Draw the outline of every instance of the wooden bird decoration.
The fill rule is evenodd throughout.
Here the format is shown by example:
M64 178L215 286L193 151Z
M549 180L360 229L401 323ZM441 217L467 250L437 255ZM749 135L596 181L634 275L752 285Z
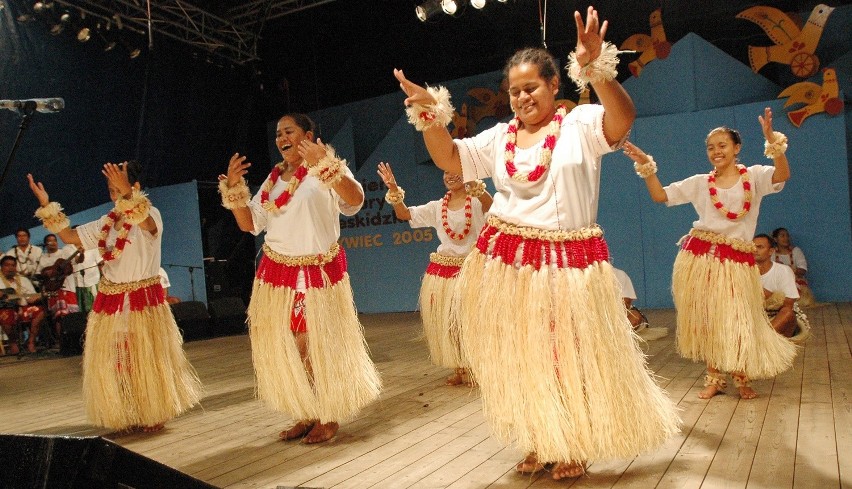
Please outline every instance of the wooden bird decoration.
M561 105L565 106L569 112L574 108L579 105L588 104L590 103L590 90L587 88L581 93L577 102L575 102L569 99L559 99L555 101L557 107Z
M806 104L805 106L787 113L789 119L794 126L799 127L808 116L824 112L831 116L841 114L845 104L839 97L839 86L835 69L826 67L823 71L823 81L821 86L809 81L797 83L788 87L779 94L778 98L787 98L784 107L797 104Z
M789 15L773 7L757 6L749 8L739 13L736 17L750 21L760 26L775 44L767 47L747 46L751 68L756 73L769 62L776 62L790 65L792 73L801 78L807 78L816 73L819 67L819 60L814 54L828 17L834 9L823 4L818 4L812 11L804 27L800 29Z
M495 91L487 88L477 87L469 90L467 94L479 102L482 105L476 105L468 108L468 117L475 125L484 118L491 117L501 120L511 114L511 110L508 93L506 89Z
M639 58L629 64L628 66L633 76L638 77L645 65L655 59L663 59L667 58L671 50L671 43L666 40L666 36L662 22L661 9L657 9L650 14L649 21L651 32L650 36L646 34L635 34L630 36L621 44L620 49L636 51L641 53Z
M468 117L468 108L466 103L461 106L461 111L454 111L452 118L453 129L450 133L453 138L458 139L464 138L473 135L475 128L472 122Z

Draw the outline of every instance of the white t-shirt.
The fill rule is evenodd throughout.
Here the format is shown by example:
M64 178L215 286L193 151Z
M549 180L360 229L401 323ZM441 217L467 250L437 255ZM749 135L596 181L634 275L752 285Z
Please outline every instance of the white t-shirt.
M510 178L505 167L505 149L508 123L501 123L473 137L454 141L459 151L465 181L491 177L497 191L489 213L509 223L549 230L573 230L595 224L598 210L601 157L612 150L607 143L603 131L604 108L597 104L585 104L574 108L563 120L560 134L555 146L549 170L537 182L519 182ZM514 161L518 172L529 172L539 164L544 140L529 148L517 148Z
M17 270L19 274L30 276L35 273L42 254L42 249L31 244L22 251L17 245L7 251L5 255L15 257L17 261Z
M26 277L19 274L11 280L7 280L6 277L0 274L0 289L15 289L14 295L24 296L36 294L35 288L30 280ZM26 299L22 298L19 301L19 305L23 306L27 304Z
M791 268L794 263L796 268L800 268L806 270L808 268L806 259L801 249L794 246L792 250L792 261L791 259L791 255L785 254L778 254L773 251L772 258L773 262L781 263Z
M693 229L709 231L745 241L752 241L757 224L760 205L763 196L782 191L784 183L773 184L772 179L775 170L773 166L755 165L747 168L752 189L751 210L742 218L736 221L730 220L714 207L709 194L708 174L698 174L664 187L667 197L666 206L672 206L691 203L698 214L698 220L693 222ZM717 195L726 208L733 212L739 212L743 207L744 193L741 177L730 189L717 188Z
M773 293L778 292L783 292L786 298L798 299L800 297L795 282L795 275L790 267L773 262L771 268L766 273L761 275L760 278L763 289Z
M471 205L472 215L470 233L462 240L454 240L449 237L444 229L441 216L442 212L442 200L436 200L420 206L412 206L408 208L411 214L409 223L412 228L431 227L435 228L440 242L436 252L444 255L456 257L463 257L467 255L475 244L479 233L485 223L485 219L481 203L478 198L471 198ZM465 229L466 220L464 206L455 210L448 210L447 218L450 229L457 234Z
M349 206L333 189L326 189L318 179L307 174L285 208L277 213L267 212L260 203L261 195L260 190L249 203L254 224L253 234L257 235L266 230L265 242L274 251L286 256L299 256L326 253L340 237L339 213L349 216L356 214L363 205ZM280 178L270 192L270 200L274 201L287 187L289 182ZM344 167L347 176L353 176L348 167Z
M634 300L637 298L631 279L629 277L623 270L613 267L614 272L619 282L621 289L622 297Z
M136 225L132 226L128 235L128 243L119 257L103 263L103 275L110 281L116 283L135 282L158 276L161 260L161 246L163 230L163 223L159 210L152 206L148 212L156 224L157 230L155 236ZM77 227L78 234L85 249L97 249L99 233L106 220L106 215L97 220ZM110 230L107 240L108 247L114 245L117 235L114 225Z
M96 285L100 279L100 271L97 265L101 260L98 249L86 249L84 252L84 259L81 263L74 262L74 271L72 275L75 282L75 287L87 288Z

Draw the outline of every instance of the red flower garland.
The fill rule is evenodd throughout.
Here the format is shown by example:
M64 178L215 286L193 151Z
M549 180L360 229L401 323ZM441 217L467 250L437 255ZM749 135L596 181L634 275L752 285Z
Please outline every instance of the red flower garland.
M126 245L129 241L127 237L133 225L127 222L123 222L115 242L112 248L107 251L107 238L111 229L115 223L121 216L114 209L106 215L106 221L99 234L98 247L99 251L104 262L111 261L118 258L122 253Z
M466 196L464 209L465 213L465 229L460 233L455 233L450 227L448 221L448 205L452 192L448 191L442 199L442 205L441 216L443 228L445 232L452 240L461 241L465 239L470 232L472 227L472 197L469 195Z
M304 163L297 168L290 180L287 188L274 200L274 208L268 204L271 190L279 179L283 169L283 162L276 165L272 170L268 179L261 192L261 203L267 211L271 211L275 209L279 210L286 206L294 193L309 172Z
M517 169L514 164L514 160L516 149L517 132L520 121L518 115L508 123L507 134L507 140L505 148L505 165L507 172L512 179L523 182L523 181L536 182L549 168L551 163L552 155L555 145L560 133L561 125L567 110L564 106L559 106L552 120L549 124L549 133L545 138L539 164L531 171L527 173L517 173Z
M716 169L708 174L708 184L711 201L716 209L724 216L728 219L734 221L738 220L745 216L750 211L752 198L751 185L746 167L738 164L737 168L742 180L742 185L744 192L744 198L743 209L738 213L730 211L720 200L718 196L718 191L716 185Z

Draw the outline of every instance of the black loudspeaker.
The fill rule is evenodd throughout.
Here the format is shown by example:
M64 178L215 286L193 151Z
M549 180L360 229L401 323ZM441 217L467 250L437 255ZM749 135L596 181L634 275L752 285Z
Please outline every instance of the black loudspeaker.
M66 315L61 319L60 342L60 355L67 356L81 355L83 352L83 344L87 318L87 313L81 312L76 312Z
M213 331L215 336L220 336L242 334L246 331L246 307L242 300L238 297L223 297L221 298L213 299L209 301L209 310L213 323Z
M78 437L23 435L4 435L0 436L0 453L5 455L0 473L0 488L34 488L38 487L61 488L163 488L206 489L216 487L172 468L138 454L101 437Z
M185 341L190 341L210 337L212 333L210 322L211 318L203 302L197 301L188 301L170 304L177 324Z

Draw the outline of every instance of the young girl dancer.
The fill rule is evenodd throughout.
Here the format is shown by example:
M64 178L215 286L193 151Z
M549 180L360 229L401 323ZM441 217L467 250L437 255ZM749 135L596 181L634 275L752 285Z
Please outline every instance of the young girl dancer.
M96 425L122 431L138 429L157 431L168 421L198 403L201 393L200 383L182 348L182 339L169 306L165 301L159 277L163 223L159 212L140 189L141 165L133 161L120 164L105 163L102 173L106 178L111 199L116 204L112 211L98 220L71 229L60 205L50 200L44 186L28 175L29 184L41 207L35 212L46 228L57 235L66 243L99 250L103 260L102 277L92 311L88 316L83 361L83 393L86 411L91 421Z
M220 189L224 206L232 211L241 230L257 235L266 230L263 256L257 270L248 312L253 361L257 379L257 395L271 408L291 415L297 422L279 435L282 440L301 438L304 443L323 443L336 435L340 421L354 416L362 407L377 397L381 387L379 376L368 354L363 332L355 311L344 249L337 244L340 234L339 214L353 215L360 210L364 199L362 187L353 177L344 160L337 158L332 148L314 140L314 122L304 114L287 114L278 121L275 141L283 160L275 165L253 200L243 177L251 163L237 153L230 160L227 175L220 175Z
M774 166L755 165L747 168L737 161L743 143L738 132L725 126L713 129L706 138L707 157L714 169L708 174L699 174L663 187L656 175L656 162L633 143L625 142L624 153L633 160L637 172L644 180L653 200L670 206L691 203L699 215L688 235L683 240L674 265L672 287L677 315L677 343L680 354L686 358L706 362L708 372L700 398L708 399L727 387L724 372L730 372L742 398L749 399L757 396L748 379L771 377L790 368L796 347L772 328L763 308L763 290L760 284L760 274L755 264L753 236L756 228L760 204L765 195L779 192L791 174L786 156L787 137L772 130L772 111L767 107L763 115L758 117L766 140L765 155L773 160Z
M478 233L485 223L485 215L493 202L482 181L472 182L466 186L461 175L445 172L443 178L447 191L442 200L435 200L423 205L409 207L404 204L404 190L397 185L389 163L378 163L378 174L388 188L386 199L393 206L396 216L401 220L409 221L411 228L434 227L440 242L436 252L430 255L430 263L423 278L420 295L420 309L426 338L432 362L437 365L454 369L454 373L446 380L447 385L473 384L464 367L465 363L459 344L459 334L452 306L457 277L464 259L475 244Z

